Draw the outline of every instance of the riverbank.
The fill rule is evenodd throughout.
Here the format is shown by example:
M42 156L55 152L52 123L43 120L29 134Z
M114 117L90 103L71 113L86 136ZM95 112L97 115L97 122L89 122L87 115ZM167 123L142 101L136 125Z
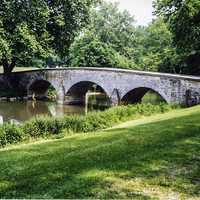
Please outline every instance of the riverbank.
M31 144L10 149L4 149L0 151L0 198L96 198L107 198L152 199L199 199L200 195L199 184L200 177L199 173L200 137L200 105L196 107L171 111L165 114L159 114L154 116L142 118L138 120L126 123L112 129L98 132L73 135L65 135L65 139L46 141L39 144Z
M135 119L139 118L143 116L149 116L158 113L164 113L176 107L170 105L164 104L155 105L147 104L138 104L136 105L122 106L111 108L103 112L93 112L86 115L77 116L53 117L48 117L42 116L36 117L22 124L17 125L13 124L6 123L0 126L0 147L3 147L7 145L14 144L26 141L43 138L56 137L61 137L65 134L73 134L83 132L90 132L105 129L117 124L131 119Z

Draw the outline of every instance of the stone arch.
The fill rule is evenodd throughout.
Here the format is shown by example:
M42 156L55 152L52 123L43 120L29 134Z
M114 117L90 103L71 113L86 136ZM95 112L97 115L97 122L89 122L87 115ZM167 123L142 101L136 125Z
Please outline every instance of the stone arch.
M36 99L45 99L47 96L48 89L51 87L55 89L56 91L56 96L57 94L57 86L56 86L49 81L44 79L37 79L32 81L28 84L27 89L27 93L28 97L30 97L34 95Z
M98 92L104 94L108 98L110 97L108 92L99 84L95 82L91 81L81 81L74 83L66 90L65 97L65 103L68 104L73 104L84 105L85 103L85 96L88 91L94 92Z
M169 103L169 101L165 95L161 92L156 90L149 87L138 87L134 88L125 93L121 99L121 102L125 104L130 104L141 103L142 99L145 95L147 92L151 91L159 95L165 102Z

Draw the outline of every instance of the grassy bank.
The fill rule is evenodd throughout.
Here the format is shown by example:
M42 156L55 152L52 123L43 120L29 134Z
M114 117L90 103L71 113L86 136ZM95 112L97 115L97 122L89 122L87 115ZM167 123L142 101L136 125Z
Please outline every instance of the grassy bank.
M112 129L96 133L71 135L64 139L54 140L42 143L22 146L10 149L1 149L0 154L0 198L120 198L143 199L200 199L200 164L200 106L192 108L180 110L144 118L124 124Z
M39 68L29 67L15 67L13 71L14 72L28 71L37 69ZM0 66L0 74L3 73L3 68L4 67Z
M7 146L5 145L17 143L34 139L43 138L47 138L51 136L62 137L63 133L68 134L84 132L88 132L100 130L110 127L116 124L127 120L139 118L143 116L147 116L152 115L156 113L162 113L168 111L174 107L169 105L163 104L158 105L144 104L137 104L139 105L122 106L109 109L103 112L96 112L90 113L85 116L67 116L62 118L42 117L38 117L25 123L21 125L17 125L5 124L0 127L0 147Z

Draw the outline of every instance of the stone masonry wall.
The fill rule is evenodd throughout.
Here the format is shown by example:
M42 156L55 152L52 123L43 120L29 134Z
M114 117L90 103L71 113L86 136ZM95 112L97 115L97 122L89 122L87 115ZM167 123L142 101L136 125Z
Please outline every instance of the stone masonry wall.
M134 89L139 88L148 88L153 90L158 93L169 103L175 103L182 104L190 106L193 105L200 104L200 77L190 76L184 76L168 74L138 71L117 69L97 68L68 68L66 69L57 69L39 70L24 72L12 73L11 76L7 77L0 75L0 93L4 90L12 90L21 95L26 95L31 85L36 81L41 80L45 80L51 83L56 90L58 95L58 102L63 103L65 95L72 86L78 83L83 81L87 81L92 82L100 86L111 99L113 105L117 104L127 93Z

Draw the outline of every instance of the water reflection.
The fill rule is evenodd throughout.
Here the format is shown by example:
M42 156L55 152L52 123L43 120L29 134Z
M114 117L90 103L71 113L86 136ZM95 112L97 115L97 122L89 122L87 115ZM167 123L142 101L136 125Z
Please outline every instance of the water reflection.
M55 116L72 115L76 114L81 115L79 114L84 114L85 110L84 107L79 106L59 105L54 102L33 101L26 101L22 102L0 102L0 124L2 124L6 122L16 123L20 123L28 120L36 116L42 115Z

